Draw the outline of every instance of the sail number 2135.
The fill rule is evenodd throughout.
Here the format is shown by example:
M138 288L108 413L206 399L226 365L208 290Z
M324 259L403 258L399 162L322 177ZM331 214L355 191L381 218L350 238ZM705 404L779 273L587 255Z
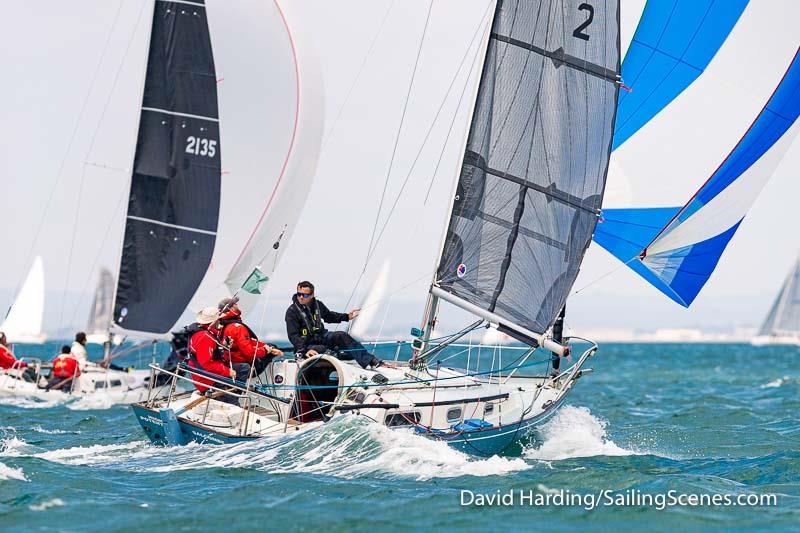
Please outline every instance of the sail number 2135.
M193 136L188 136L186 142L185 152L191 154L210 157L208 158L213 158L216 153L217 141Z

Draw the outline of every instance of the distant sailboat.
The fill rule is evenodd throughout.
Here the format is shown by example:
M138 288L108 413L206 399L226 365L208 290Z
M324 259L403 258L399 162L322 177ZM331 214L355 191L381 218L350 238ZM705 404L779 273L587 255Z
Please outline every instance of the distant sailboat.
M783 285L756 337L751 340L751 344L756 346L771 345L800 345L800 258L798 258Z
M107 268L103 268L100 273L86 330L88 343L102 344L108 341L110 337L111 309L113 299L114 281L113 275Z
M42 258L37 255L26 279L0 329L6 334L8 341L12 343L41 344L47 339L42 332L43 317L45 300L45 284Z

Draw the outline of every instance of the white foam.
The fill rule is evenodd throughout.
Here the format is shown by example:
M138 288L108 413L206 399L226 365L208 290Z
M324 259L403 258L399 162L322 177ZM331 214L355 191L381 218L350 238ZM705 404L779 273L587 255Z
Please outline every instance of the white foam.
M21 468L16 468L10 467L0 462L0 481L9 479L23 481L28 481Z
M31 430L38 433L47 434L79 434L81 431L69 431L58 429L46 429L38 425L31 427Z
M29 505L29 509L36 512L40 511L44 511L52 507L57 507L65 505L64 501L59 498L55 498L38 504L33 504Z
M0 404L3 405L32 409L50 408L64 403L67 399L65 394L64 400L43 400L21 396L15 396L11 397L5 396L0 397Z
M72 410L102 410L107 409L115 405L115 401L107 394L92 394L80 398L67 404L67 407Z
M7 457L18 457L25 456L32 447L23 440L15 436L7 437L0 440L0 456Z
M775 388L780 387L791 380L790 376L785 375L782 377L774 380L768 383L761 385L760 389L761 388Z
M597 456L620 456L635 455L635 452L621 448L608 438L606 431L607 422L592 415L588 408L583 407L565 406L560 409L553 418L542 426L539 431L544 440L539 447L532 447L525 450L524 454L525 458L545 461Z
M145 441L137 441L128 443L105 445L77 446L69 448L52 450L34 454L35 457L62 464L77 465L96 465L114 463L123 463L128 460L149 457L158 451L153 447L147 446Z

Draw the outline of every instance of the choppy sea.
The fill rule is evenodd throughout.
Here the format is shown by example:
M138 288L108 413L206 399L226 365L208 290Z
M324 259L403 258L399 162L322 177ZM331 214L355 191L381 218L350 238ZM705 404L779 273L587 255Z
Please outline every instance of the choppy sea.
M580 380L565 406L523 445L491 459L473 457L405 430L391 430L348 417L314 432L278 440L219 446L193 444L178 448L155 447L146 440L128 406L107 407L79 401L55 404L16 399L0 399L0 530L104 531L109 530L254 530L357 531L414 529L504 530L593 530L800 529L800 349L787 347L755 348L744 345L604 344L591 363L596 372ZM17 349L19 354L51 356L56 344ZM753 506L716 504L708 500L717 494L735 503L755 503L760 495L776 495ZM139 354L124 362L145 365L149 354Z

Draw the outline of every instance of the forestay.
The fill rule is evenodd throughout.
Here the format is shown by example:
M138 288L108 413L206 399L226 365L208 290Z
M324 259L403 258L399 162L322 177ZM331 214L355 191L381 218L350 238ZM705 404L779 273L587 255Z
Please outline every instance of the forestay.
M588 2L551 0L539 2L498 1L449 224L433 292L447 295L450 301L500 317L509 327L541 334L548 329L563 306L593 232L602 199L612 139L618 87L619 57L619 15L617 2Z
M205 8L202 1L186 2L159 1L155 2L143 98L114 310L114 324L124 330L155 334L166 333L182 313L198 287L209 265L214 247L219 211L221 145L218 119L216 77Z

